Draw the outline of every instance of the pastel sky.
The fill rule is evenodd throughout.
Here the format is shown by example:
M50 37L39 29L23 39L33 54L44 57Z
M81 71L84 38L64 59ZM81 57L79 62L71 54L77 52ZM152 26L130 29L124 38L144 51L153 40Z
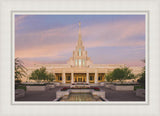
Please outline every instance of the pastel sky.
M145 58L145 15L15 15L15 57L18 57L23 60L26 65L32 65L37 63L46 64L63 64L67 63L67 60L71 57L77 43L78 37L78 22L81 21L81 30L83 43L85 48L88 52L88 55L95 64L125 64L129 66L144 66L144 64L141 60Z

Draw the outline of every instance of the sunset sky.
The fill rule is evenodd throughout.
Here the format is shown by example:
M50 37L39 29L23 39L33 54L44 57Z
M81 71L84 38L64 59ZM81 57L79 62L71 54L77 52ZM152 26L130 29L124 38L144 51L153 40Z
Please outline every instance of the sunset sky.
M78 37L78 22L81 22L82 40L86 50L88 51L88 55L95 64L125 64L129 66L144 66L144 64L141 60L145 58L145 15L15 15L15 57L18 57L23 60L26 65L32 65L37 63L46 64L63 64L67 63L67 60L71 57L77 43Z

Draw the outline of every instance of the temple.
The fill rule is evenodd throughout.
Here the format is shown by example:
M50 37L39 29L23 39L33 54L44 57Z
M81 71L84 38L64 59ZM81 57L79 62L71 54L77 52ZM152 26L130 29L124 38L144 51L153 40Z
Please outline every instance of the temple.
M121 68L125 66L124 64L93 64L90 57L89 58L87 52L84 47L83 44L81 32L81 23L79 23L79 26L78 41L74 51L73 52L73 56L68 60L66 64L36 64L36 65L32 67L28 67L28 74L30 75L32 71L43 66L46 67L47 71L52 72L54 73L56 82L65 83L63 84L67 83L84 82L89 84L90 83L97 83L105 81L105 74L109 72L109 71L113 71L116 68ZM141 72L142 68L136 67L130 67L132 70L134 74L139 74L137 73Z

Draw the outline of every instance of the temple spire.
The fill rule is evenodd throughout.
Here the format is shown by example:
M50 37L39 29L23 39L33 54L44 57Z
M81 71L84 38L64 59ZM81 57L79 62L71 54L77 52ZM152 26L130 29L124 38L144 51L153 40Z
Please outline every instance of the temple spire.
M81 35L81 22L79 22L79 35Z
M81 45L82 44L81 33L81 22L79 22L79 34L78 41L78 45Z

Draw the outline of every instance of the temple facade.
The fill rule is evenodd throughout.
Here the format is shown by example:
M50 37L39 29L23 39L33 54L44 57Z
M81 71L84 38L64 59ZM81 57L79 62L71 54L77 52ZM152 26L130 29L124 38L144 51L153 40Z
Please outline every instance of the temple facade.
M31 72L38 68L41 68L42 66L46 67L47 71L54 73L56 82L65 83L86 82L84 83L97 83L105 81L105 74L109 72L109 71L113 71L116 68L122 68L126 66L123 64L93 64L90 57L89 58L87 52L84 47L83 44L81 33L81 25L79 22L79 30L78 37L78 41L72 56L67 62L66 64L42 64L36 64L36 65L32 67L28 67L28 74L31 74ZM137 72L137 74L141 72L142 68L135 67L130 69L133 69L133 73L136 74Z

